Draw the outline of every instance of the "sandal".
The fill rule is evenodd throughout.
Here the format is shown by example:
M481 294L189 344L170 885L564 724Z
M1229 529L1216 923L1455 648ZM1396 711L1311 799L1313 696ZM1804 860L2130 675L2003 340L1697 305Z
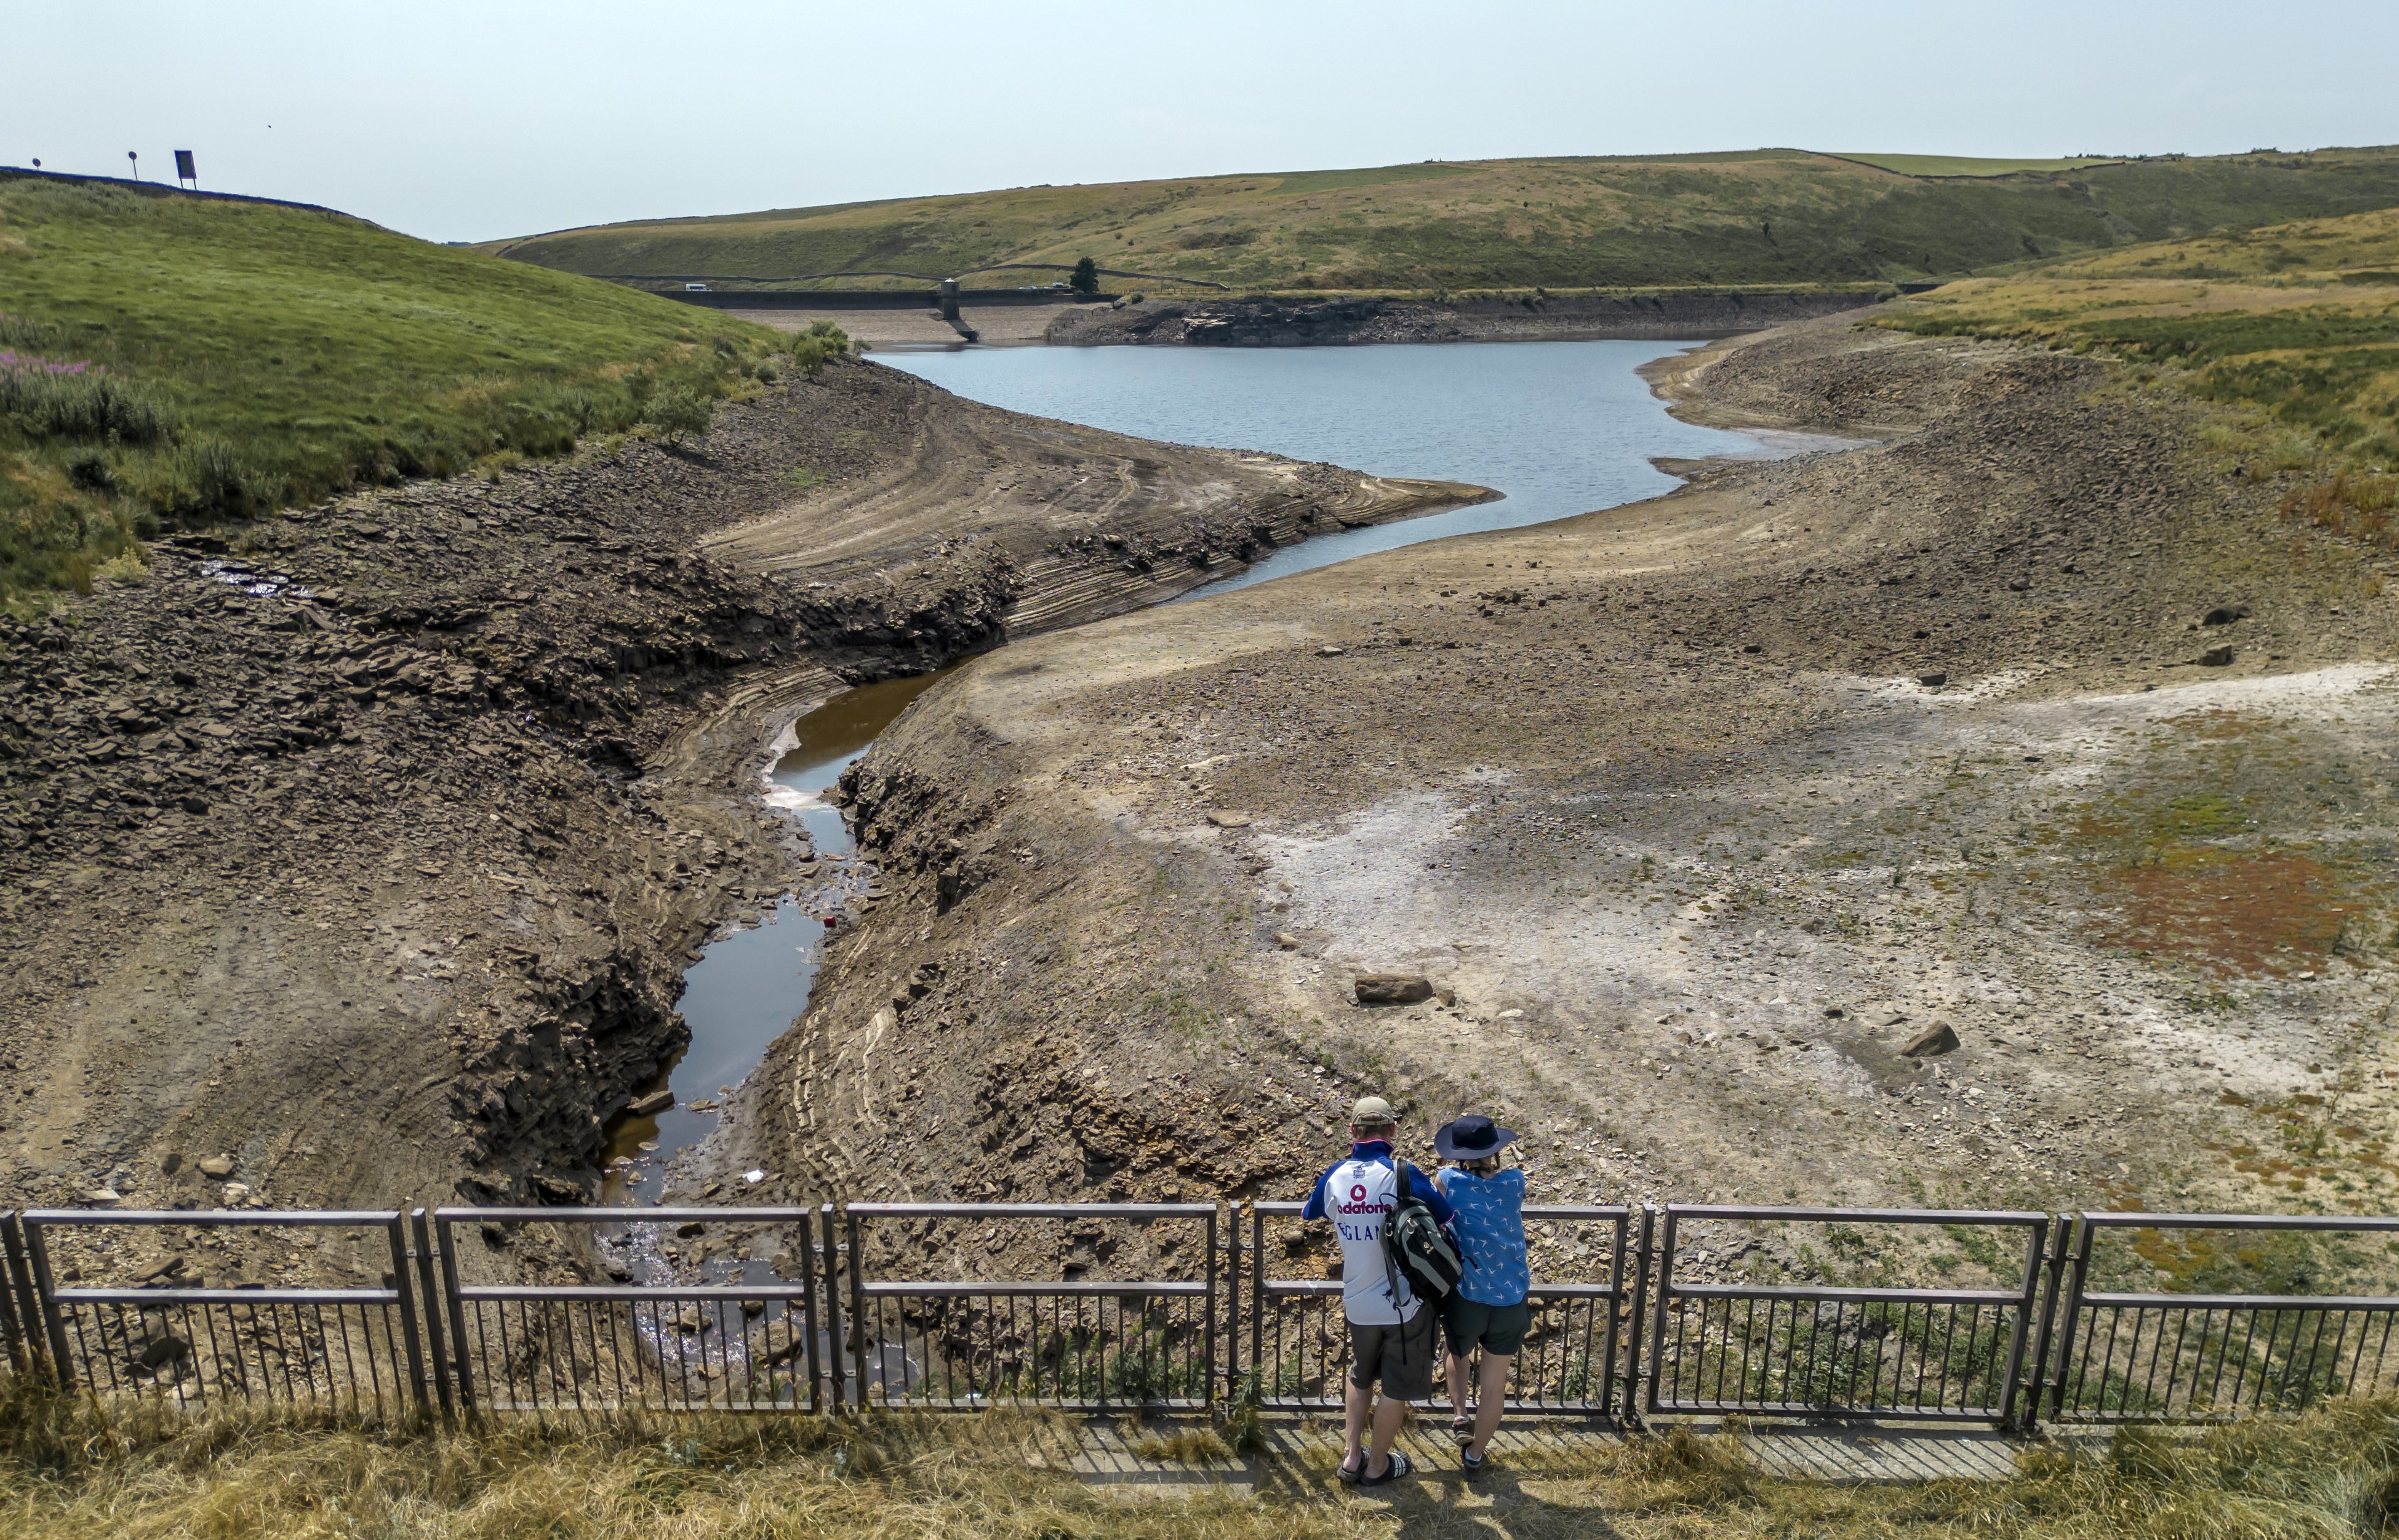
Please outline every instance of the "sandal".
M1478 1456L1470 1450L1461 1450L1461 1465L1464 1475L1470 1479L1478 1475L1485 1468L1487 1456Z
M1412 1473L1412 1465L1407 1454L1394 1448L1389 1454L1386 1472L1380 1476L1361 1475L1356 1483L1362 1487L1374 1487L1393 1483Z
M1450 1426L1454 1440L1461 1447L1471 1443L1473 1437L1473 1419L1464 1414L1453 1415Z
M1344 1463L1336 1466L1336 1473L1341 1482L1354 1486L1361 1482L1366 1465L1365 1457L1362 1450L1358 1467L1352 1468Z

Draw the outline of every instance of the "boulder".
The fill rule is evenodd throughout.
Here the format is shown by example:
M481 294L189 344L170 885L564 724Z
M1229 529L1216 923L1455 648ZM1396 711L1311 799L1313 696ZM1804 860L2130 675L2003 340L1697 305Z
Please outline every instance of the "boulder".
M636 1116L649 1116L670 1109L674 1105L674 1097L671 1090L662 1089L635 1099L627 1106L627 1113Z
M2228 625L2248 617L2250 611L2246 605L2230 605L2213 608L2202 616L2201 625L2210 627Z
M199 1171L203 1176L214 1179L221 1179L230 1176L235 1169L235 1162L230 1155L221 1154L204 1158L197 1163Z
M1921 687L1937 688L1946 684L1948 677L1945 671L1927 671L1917 676L1917 681Z
M1935 1021L1912 1037L1900 1050L1904 1056L1914 1058L1939 1056L1957 1049L1961 1044L1952 1026L1945 1022Z
M1289 951L1298 950L1302 944L1299 938L1287 931L1279 931L1274 934L1274 940L1280 949Z
M1433 993L1433 987L1428 979L1417 975L1370 975L1358 977L1354 986L1356 1002L1361 1005L1411 1004L1430 999Z
M2232 663L2236 655L2236 649L2229 644L2213 647L2204 652L2198 660L2201 665L2206 667L2225 667Z
M1209 823L1222 829L1238 829L1249 827L1252 821L1248 815L1235 812L1213 811L1205 815Z

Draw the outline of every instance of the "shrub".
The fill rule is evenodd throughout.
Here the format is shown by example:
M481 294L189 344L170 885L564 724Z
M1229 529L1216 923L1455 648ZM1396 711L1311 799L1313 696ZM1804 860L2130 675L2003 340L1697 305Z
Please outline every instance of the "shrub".
M644 414L646 420L665 434L670 443L679 442L684 436L703 434L709 430L712 418L712 402L701 398L687 385L673 384L657 388L650 394Z
M0 352L0 413L15 430L32 439L106 439L133 444L153 444L173 436L173 415L143 387L83 365L63 366Z

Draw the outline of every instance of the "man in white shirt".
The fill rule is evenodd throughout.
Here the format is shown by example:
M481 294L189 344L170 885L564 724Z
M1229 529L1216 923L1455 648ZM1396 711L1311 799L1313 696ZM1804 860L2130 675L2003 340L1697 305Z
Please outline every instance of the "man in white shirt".
M1436 1351L1433 1327L1438 1312L1413 1296L1404 1278L1387 1266L1382 1226L1395 1201L1399 1169L1407 1169L1411 1195L1421 1198L1444 1226L1454 1217L1449 1204L1432 1182L1395 1157L1396 1114L1388 1101L1369 1096L1355 1102L1350 1118L1351 1153L1322 1174L1303 1210L1303 1219L1330 1219L1335 1224L1343 1250L1344 1315L1349 1328L1352 1364L1346 1390L1346 1445L1340 1474L1344 1481L1370 1487L1386 1484L1410 1474L1408 1456L1390 1448L1404 1418L1406 1402L1430 1397ZM1371 1420L1371 1449L1361 1447ZM1378 1379L1383 1399L1375 1401Z

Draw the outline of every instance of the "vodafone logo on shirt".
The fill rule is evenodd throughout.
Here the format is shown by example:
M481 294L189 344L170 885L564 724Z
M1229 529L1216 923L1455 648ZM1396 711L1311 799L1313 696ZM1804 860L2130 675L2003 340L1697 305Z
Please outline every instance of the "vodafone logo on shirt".
M1369 1201L1369 1190L1363 1182L1353 1182L1349 1191L1349 1201L1333 1206L1337 1213L1348 1215L1389 1212L1393 1204L1388 1195Z

